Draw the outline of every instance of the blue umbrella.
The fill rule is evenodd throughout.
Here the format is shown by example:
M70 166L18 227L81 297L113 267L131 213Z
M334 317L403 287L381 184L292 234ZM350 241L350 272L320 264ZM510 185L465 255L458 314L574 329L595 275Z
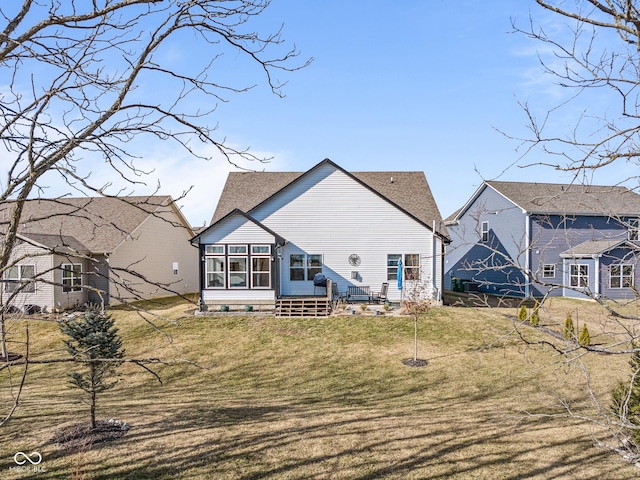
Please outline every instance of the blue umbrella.
M398 290L402 290L403 278L403 268L402 260L398 258L397 269L397 282Z

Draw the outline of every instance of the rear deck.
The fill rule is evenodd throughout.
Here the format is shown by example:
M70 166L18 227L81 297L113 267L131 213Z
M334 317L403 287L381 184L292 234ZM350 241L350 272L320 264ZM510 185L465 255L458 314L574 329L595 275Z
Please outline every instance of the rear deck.
M278 298L276 301L275 311L275 315L279 317L327 317L331 312L332 308L331 299L324 295L320 296L310 296L298 297L294 296Z

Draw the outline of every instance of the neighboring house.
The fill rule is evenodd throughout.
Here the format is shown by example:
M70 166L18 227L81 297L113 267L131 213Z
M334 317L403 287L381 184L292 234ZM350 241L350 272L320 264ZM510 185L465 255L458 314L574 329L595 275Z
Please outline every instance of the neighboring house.
M545 295L578 297L595 296L610 298L634 298L640 272L637 264L640 257L638 238L638 220L640 216L640 195L623 187L488 181L483 183L466 204L446 220L452 242L447 248L445 274L445 289L453 289L459 279L470 281L468 285L486 293L537 297Z
M1 303L5 302L22 309L24 305L33 305L50 310L68 308L88 302L99 303L118 303L125 300L145 299L176 294L195 293L198 288L198 253L188 242L193 235L193 231L170 196L130 196L126 197L89 197L28 200L24 206L17 241L12 253L10 266L4 271ZM6 226L13 203L0 206L0 224Z
M404 277L409 286L419 283L433 298L440 299L442 291L443 244L449 239L423 172L347 172L327 158L306 172L238 172L230 173L209 227L193 238L192 243L199 246L201 262L200 289L201 298L208 306L224 304L261 306L272 309L277 298L289 296L311 296L319 293L312 282L316 273L321 273L337 285L340 292L346 292L349 286L369 286L372 291L379 291L384 281L389 283L389 300L399 301L402 293L397 287L398 260L402 259Z

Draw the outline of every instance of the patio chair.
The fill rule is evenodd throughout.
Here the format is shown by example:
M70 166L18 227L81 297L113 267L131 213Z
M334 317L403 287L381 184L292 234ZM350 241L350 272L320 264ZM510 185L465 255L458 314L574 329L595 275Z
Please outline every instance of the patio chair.
M386 282L382 284L380 292L373 292L371 296L371 299L373 303L383 303L387 301L388 289L389 284Z

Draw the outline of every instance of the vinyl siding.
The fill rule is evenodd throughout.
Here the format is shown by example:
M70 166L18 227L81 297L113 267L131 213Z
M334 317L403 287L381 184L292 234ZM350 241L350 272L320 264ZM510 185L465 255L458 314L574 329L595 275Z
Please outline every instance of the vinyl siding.
M87 260L73 257L57 255L53 255L53 263L56 268L53 272L56 285L53 287L55 294L55 307L59 309L76 308L88 301L87 292L85 289L75 292L63 292L62 281L62 271L58 268L63 264L82 264L82 281L83 285L87 285L87 278L85 274L87 271Z
M597 292L596 285L596 260L591 258L581 258L579 259L564 259L562 273L563 284L565 287L562 291L563 296L571 298L587 298L586 294L593 295ZM573 289L566 287L570 285L570 278L571 264L580 265L588 265L588 287L583 289L579 288Z
M118 271L119 280L110 282L111 303L117 303L117 298L135 299L134 295L126 291L122 284L127 285L144 298L151 298L172 295L176 292L182 294L198 292L198 250L189 243L192 232L181 224L179 219L172 207L161 207L162 209L158 216L151 215L130 235L121 243L109 257L109 263L112 268L130 269L155 283L166 285L166 287L155 285L133 275ZM173 275L173 263L178 262L179 272L178 276ZM115 276L113 270L110 275Z
M93 261L88 262L85 278L85 283L94 289L87 292L87 301L96 304L101 304L102 302L109 303L109 278L108 257L101 255L95 257Z
M271 244L275 243L275 239L273 235L266 231L258 225L240 214L236 214L220 222L215 229L210 230L201 236L199 240L200 244L258 244L258 243Z
M370 286L372 290L379 291L383 282L387 282L387 254L419 254L422 260L421 268L430 282L433 270L432 259L433 237L431 230L407 215L344 173L329 165L324 165L298 181L263 204L250 212L253 217L288 241L282 250L280 261L282 295L309 295L314 293L313 281L290 281L289 266L290 255L294 253L319 254L323 255L323 273L337 283L340 291L346 291L348 285ZM389 296L392 300L400 300L400 294L394 281L390 281ZM348 262L351 254L359 255L361 262L359 266L353 266ZM358 272L358 279L351 279L352 271Z
M637 298L635 290L640 286L640 259L636 256L627 248L617 248L605 253L600 260L599 276L601 288L600 292L603 297L614 299L620 299L631 300ZM633 284L634 288L627 287L615 288L610 288L610 280L611 266L623 264L633 266Z
M205 289L202 293L204 302L210 305L228 305L235 309L248 305L256 306L265 305L273 309L275 302L275 294L274 290L270 290L258 289L254 290L240 289Z
M480 281L480 291L499 294L525 295L524 277L518 269L526 267L526 215L520 208L491 188L485 187L474 202L461 217L457 225L447 226L452 242L447 248L445 264L445 287L450 290L452 277ZM486 243L481 241L481 222L488 222L489 239ZM502 266L509 263L516 267ZM489 265L485 266L488 258Z
M568 273L563 271L563 261L559 255L574 246L587 241L609 238L624 238L627 230L623 223L609 217L593 216L566 217L557 215L549 216L534 215L532 219L531 234L532 238L531 259L531 270L536 277L543 282L561 285ZM562 289L555 289L549 292L550 286L534 285L536 295L549 294L553 296L562 295ZM556 265L556 277L552 279L546 279L542 277L542 270L545 264L551 264Z
M54 294L54 288L51 284L53 277L51 270L53 263L52 256L45 249L30 245L27 243L19 241L14 248L12 252L11 259L16 259L21 258L17 265L34 265L36 277L43 280L35 284L35 292L31 293L18 293L9 303L17 308L22 309L24 305L29 304L38 306L50 310L55 307ZM4 285L1 285L3 300L8 299L8 294L4 292Z

